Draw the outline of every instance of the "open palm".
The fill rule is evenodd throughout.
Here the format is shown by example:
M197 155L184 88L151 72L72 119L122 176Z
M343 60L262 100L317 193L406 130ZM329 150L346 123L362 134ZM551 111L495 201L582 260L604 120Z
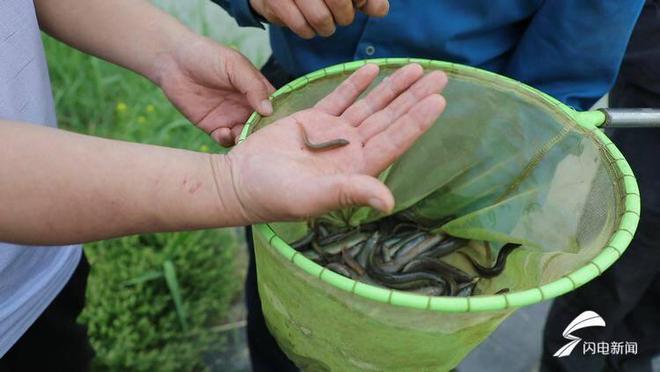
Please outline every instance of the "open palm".
M255 133L232 150L227 157L230 162L233 182L238 199L251 220L262 221L266 218L297 219L320 214L351 205L368 205L383 211L390 211L395 204L391 192L375 177L401 155L432 125L446 106L443 97L438 94L446 84L446 74L436 71L425 75L421 66L412 64L400 69L361 100L356 100L375 79L379 71L377 65L366 65L353 74L330 94L310 109L298 112L279 120ZM310 143L318 144L338 139L349 141L347 145L324 149L310 148L305 142L305 136Z
M222 46L207 38L200 38L191 43L182 45L162 59L159 66L159 84L170 101L193 123L225 147L233 145L245 122L254 110L267 116L273 111L267 97L275 90L261 73L241 54L229 48Z

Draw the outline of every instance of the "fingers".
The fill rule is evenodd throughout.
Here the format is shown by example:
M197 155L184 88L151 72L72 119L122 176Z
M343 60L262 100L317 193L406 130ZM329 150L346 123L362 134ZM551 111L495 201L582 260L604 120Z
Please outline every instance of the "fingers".
M249 60L239 53L236 53L235 57L227 58L227 67L230 83L238 90L245 95L250 106L261 115L268 116L272 114L273 110L272 105L268 98L271 93L274 92L274 88L252 64Z
M353 6L352 0L325 0L325 3L331 12L335 22L339 25L345 26L350 24L353 22L355 14L355 10Z
M389 4L387 0L307 0L271 0L267 2L263 0L250 0L250 4L254 10L273 24L286 26L303 39L310 39L318 34L326 37L332 35L336 29L335 24L348 25L354 22L356 7L369 16L382 17L386 15L389 9Z
M358 128L363 142L367 142L369 138L381 132L403 115L413 106L428 96L435 93L440 93L447 83L447 75L441 71L434 71L429 73L417 81L407 90L400 95L386 107L366 119Z
M230 128L224 127L217 128L210 132L209 135L210 137L224 147L229 147L233 146L238 143L242 131L245 125L236 125Z
M325 206L328 211L355 205L368 206L386 213L390 211L394 208L394 198L390 190L380 181L373 177L365 175L354 174L352 175L340 175L332 176L325 185L320 185L322 189L328 189L329 205Z
M423 68L418 64L409 64L399 69L382 82L367 95L367 97L358 101L346 109L346 111L340 116L356 127L367 118L385 107L400 94L407 89L423 75Z
M281 0L271 6L274 7L273 11L277 13L277 15L286 26L303 39L312 39L315 35L315 31L308 23L304 15L299 9L297 4L292 0Z
M212 139L219 143L222 147L228 147L233 146L234 142L230 128L222 127L223 128L218 128L209 133Z
M364 144L365 173L372 175L376 175L382 171L399 157L425 132L430 128L445 108L446 103L443 97L438 94L432 94L411 107L406 114L402 116L391 125L380 133L376 134L368 141Z
M231 128L232 145L237 144L240 138L240 135L244 127L244 125L235 125L235 126Z
M320 36L327 37L332 35L336 29L333 16L323 0L295 0L298 7L304 16L307 22Z
M368 0L361 6L359 6L360 11L361 11L367 15L374 17L384 17L388 14L389 10L389 0Z
M322 110L327 113L336 116L341 115L369 86L377 76L379 72L379 67L374 64L368 64L363 66L353 73L332 92L317 103L314 107Z

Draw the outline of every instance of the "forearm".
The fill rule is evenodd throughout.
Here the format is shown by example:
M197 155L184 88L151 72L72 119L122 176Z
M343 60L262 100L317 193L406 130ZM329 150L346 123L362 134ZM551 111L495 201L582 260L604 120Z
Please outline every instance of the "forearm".
M136 233L195 229L234 225L242 225L247 223L235 198L224 156L102 139L37 126L0 121L0 240L32 244L61 244L90 241Z
M144 0L57 0L35 0L40 27L50 35L80 50L99 57L137 72L154 81L158 81L158 63L159 57L167 54L183 43L189 43L197 36L173 17Z

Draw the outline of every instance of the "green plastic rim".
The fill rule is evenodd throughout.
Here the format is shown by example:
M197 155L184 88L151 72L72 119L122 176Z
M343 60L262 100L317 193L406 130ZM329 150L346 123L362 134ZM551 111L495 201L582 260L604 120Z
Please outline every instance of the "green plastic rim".
M376 64L380 66L395 67L415 62L426 68L441 69L447 73L492 82L501 87L508 87L519 92L523 91L538 102L543 104L556 114L590 131L594 139L600 143L611 166L617 173L616 178L623 195L621 202L622 210L619 223L606 245L598 255L582 267L554 281L535 288L496 295L487 295L462 298L439 296L427 296L370 285L342 276L315 263L296 251L277 235L268 224L259 224L254 226L255 233L261 234L277 252L305 272L336 288L370 300L402 307L442 312L465 312L498 311L535 304L567 293L585 284L598 276L613 264L626 250L634 235L639 221L641 202L638 185L632 170L622 154L605 134L598 127L604 123L605 117L597 111L578 112L546 94L536 89L512 79L487 71L468 66L448 62L409 58L384 58L349 62L325 68L303 76L282 87L271 96L271 100L276 100L280 96L293 92L316 80L331 76L349 73L368 63ZM257 113L253 113L246 123L240 137L240 143L249 135L252 126L261 118Z

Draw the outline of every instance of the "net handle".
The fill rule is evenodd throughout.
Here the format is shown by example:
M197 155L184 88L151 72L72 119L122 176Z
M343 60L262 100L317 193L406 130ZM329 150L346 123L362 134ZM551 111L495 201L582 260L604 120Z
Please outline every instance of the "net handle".
M605 120L601 126L603 128L660 128L660 109L643 108L627 109L619 109L606 108L598 110L605 114Z

